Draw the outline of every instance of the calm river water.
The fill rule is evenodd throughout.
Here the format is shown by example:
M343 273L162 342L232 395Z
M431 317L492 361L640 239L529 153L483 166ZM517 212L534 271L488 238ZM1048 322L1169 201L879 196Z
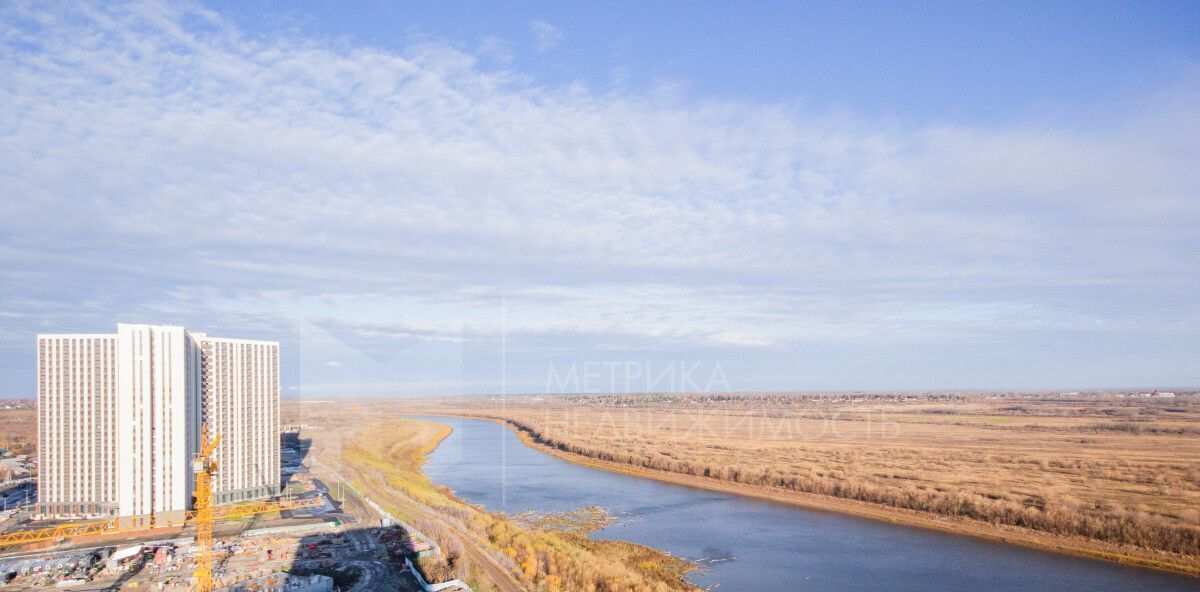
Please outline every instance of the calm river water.
M776 590L903 591L957 590L970 591L1200 591L1200 579L1026 549L965 537L884 523L681 486L579 466L524 446L511 430L491 422L450 418L433 418L455 429L430 457L424 471L436 482L453 488L460 497L494 511L571 511L590 504L604 507L615 515L619 522L594 534L594 538L625 540L651 546L705 565L707 570L688 577L695 584L723 592Z

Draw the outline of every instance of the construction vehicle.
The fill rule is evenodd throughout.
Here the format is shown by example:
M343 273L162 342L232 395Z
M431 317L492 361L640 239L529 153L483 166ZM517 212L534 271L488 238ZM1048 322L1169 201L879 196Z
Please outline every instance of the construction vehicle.
M195 523L197 531L196 535L197 555L193 589L199 592L211 592L213 588L212 562L213 556L212 529L216 521L246 517L277 511L319 507L325 504L321 497L250 502L218 506L212 504L212 477L218 466L212 455L221 440L219 435L210 442L206 428L202 427L200 451L193 460L193 470L196 476L194 510L185 513L181 521L158 523L151 517L121 518L66 524L40 529L22 530L0 534L0 547L48 541L69 540L86 536L115 534L145 530L144 522L152 524L154 528L173 528ZM150 518L145 521L136 518Z

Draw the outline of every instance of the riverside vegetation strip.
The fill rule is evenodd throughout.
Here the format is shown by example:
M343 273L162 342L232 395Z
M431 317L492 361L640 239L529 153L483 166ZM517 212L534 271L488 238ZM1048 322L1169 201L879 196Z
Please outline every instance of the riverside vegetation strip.
M1200 575L1200 399L1119 398L1109 395L1063 397L1023 394L904 396L774 395L599 395L564 397L508 397L502 402L481 396L404 403L407 412L472 416L505 421L518 428L530 444L575 462L669 481L1073 553Z
M547 529L521 527L507 516L486 511L457 499L449 490L431 483L420 470L426 456L450 431L442 424L369 414L360 408L343 409L324 408L303 414L305 423L321 427L304 432L314 438L314 448L326 464L333 460L344 475L385 508L435 540L443 553L419 559L416 565L430 581L465 580L478 592L522 590L556 592L659 592L699 590L682 580L692 565L662 552L632 543L589 540L580 529L562 529L559 524ZM594 510L582 509L581 516L594 516Z

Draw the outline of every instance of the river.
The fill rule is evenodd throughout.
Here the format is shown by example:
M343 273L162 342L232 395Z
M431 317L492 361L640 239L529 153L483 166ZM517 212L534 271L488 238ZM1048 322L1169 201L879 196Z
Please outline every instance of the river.
M493 422L452 418L426 418L452 425L453 433L431 454L424 469L433 481L450 487L465 500L505 513L569 511L593 504L608 509L619 521L593 534L596 539L626 540L661 549L706 566L687 578L696 585L724 592L776 590L901 591L960 590L967 591L1200 591L1200 579L1036 550L962 536L903 526L660 482L576 465L524 446L513 431Z

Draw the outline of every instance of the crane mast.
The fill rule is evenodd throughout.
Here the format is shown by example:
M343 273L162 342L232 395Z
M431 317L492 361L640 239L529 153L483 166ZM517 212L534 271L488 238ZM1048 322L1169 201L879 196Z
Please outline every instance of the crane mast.
M212 540L214 520L213 514L212 477L217 468L217 463L212 454L222 439L219 434L210 442L206 426L202 426L200 451L192 462L196 480L194 496L195 500L194 506L197 532L196 537L197 551L196 564L194 572L194 589L198 592L211 592L213 588L212 564L213 556L213 544Z

